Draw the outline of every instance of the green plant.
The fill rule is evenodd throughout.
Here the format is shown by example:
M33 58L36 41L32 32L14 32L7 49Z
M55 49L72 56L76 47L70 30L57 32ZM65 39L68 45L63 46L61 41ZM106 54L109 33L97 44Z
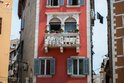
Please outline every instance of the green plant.
M79 32L79 30L77 29L75 29L75 32Z

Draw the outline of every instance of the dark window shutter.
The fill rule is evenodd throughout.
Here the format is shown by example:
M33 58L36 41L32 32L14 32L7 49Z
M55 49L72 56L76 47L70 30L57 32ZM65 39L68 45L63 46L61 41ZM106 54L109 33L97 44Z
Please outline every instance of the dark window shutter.
M59 3L62 7L64 4L64 0L59 0L60 3Z
M53 75L55 74L55 59L51 59L50 62L50 74Z
M40 71L40 60L35 58L34 61L34 75L39 75L40 74L39 69Z
M84 75L88 75L89 73L89 59L87 58L84 59L84 64L83 71Z
M68 58L67 61L67 74L70 75L72 74L72 70L73 60L72 58Z
M84 5L84 0L80 0L80 5Z
M25 19L22 19L21 22L21 29L23 30L25 26Z
M68 0L68 5L72 5L72 0Z

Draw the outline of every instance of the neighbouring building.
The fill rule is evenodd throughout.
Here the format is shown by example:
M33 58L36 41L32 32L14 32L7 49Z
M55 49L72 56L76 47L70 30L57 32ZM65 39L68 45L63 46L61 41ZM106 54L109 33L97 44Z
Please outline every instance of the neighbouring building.
M16 49L17 49L18 46L20 41L19 39L13 39L12 41L11 39L10 46L10 52Z
M18 73L17 69L18 71L18 66L17 57L19 53L18 54L19 42L21 40L17 39L13 39L12 41L11 39L10 45L10 49L9 62L8 75L8 83L17 83L17 71Z
M101 78L100 74L94 74L93 77L93 83L103 83L101 82Z
M18 83L29 83L30 80L30 83L34 83L32 82L33 78L34 62L34 56L36 52L35 49L37 44L38 43L34 41L36 40L38 36L35 33L37 32L38 33L36 30L36 26L35 28L36 24L38 27L38 23L37 25L38 22L36 22L36 4L37 4L37 8L39 4L40 3L36 3L38 1L36 0L19 0L18 5L18 15L21 20L20 38L19 53L18 57L17 55L18 67L18 76L17 74L18 79ZM38 21L38 18L37 20ZM27 67L24 67L25 66Z
M0 0L0 82L3 83L8 83L8 68L9 60L10 46L10 39L11 25L12 8L12 0Z
M112 59L113 63L112 65L113 67L113 83L123 83L124 81L123 74L124 76L124 9L123 11L124 5L124 1L122 0L115 0L110 2L111 6L111 23L112 39L112 57L113 61Z
M112 83L111 78L111 73L109 61L109 57L105 57L107 58L104 58L102 63L101 64L101 69L99 73L100 73L100 83Z
M124 9L123 11L124 5L124 0L107 0L108 6L108 14L107 18L108 24L108 54L109 60L107 61L108 63L106 65L105 72L106 74L105 83L123 83L124 81L123 74L124 76Z
M48 83L83 83L92 83L91 80L91 69L92 71L91 64L91 57L92 49L91 51L92 43L92 27L94 24L94 20L95 16L94 11L94 0L25 0L19 0L18 15L21 20L20 43L21 52L19 60L20 58L19 64L23 63L27 63L28 68L25 71L21 66L23 65L19 65L19 70L18 75L19 79L19 83L41 83L39 82Z

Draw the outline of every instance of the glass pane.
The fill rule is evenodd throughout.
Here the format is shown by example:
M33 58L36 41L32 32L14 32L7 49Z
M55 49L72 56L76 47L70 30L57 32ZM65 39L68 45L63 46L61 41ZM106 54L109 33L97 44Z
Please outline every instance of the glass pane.
M83 72L83 59L79 59L79 74L81 74L82 76Z
M51 6L58 6L58 0L51 0Z
M45 64L45 60L41 60L41 75L42 75L46 74L44 72Z
M77 74L77 60L75 58L73 61L73 74Z
M50 75L50 60L47 60L46 65L46 75Z
M50 23L50 32L56 33L54 32L59 32L61 28L61 23L59 22L55 22L53 23L54 22Z
M78 0L72 0L72 5L78 5Z
M76 28L76 22L66 22L65 25L65 32L75 32Z

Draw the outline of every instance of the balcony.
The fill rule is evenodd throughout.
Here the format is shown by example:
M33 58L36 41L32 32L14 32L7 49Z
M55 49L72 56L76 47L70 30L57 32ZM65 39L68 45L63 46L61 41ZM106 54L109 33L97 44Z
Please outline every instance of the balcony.
M76 48L76 52L79 52L80 42L80 40L79 33L45 33L45 52L48 52L48 48L58 48L59 47L60 48L60 52L63 52L63 48Z

